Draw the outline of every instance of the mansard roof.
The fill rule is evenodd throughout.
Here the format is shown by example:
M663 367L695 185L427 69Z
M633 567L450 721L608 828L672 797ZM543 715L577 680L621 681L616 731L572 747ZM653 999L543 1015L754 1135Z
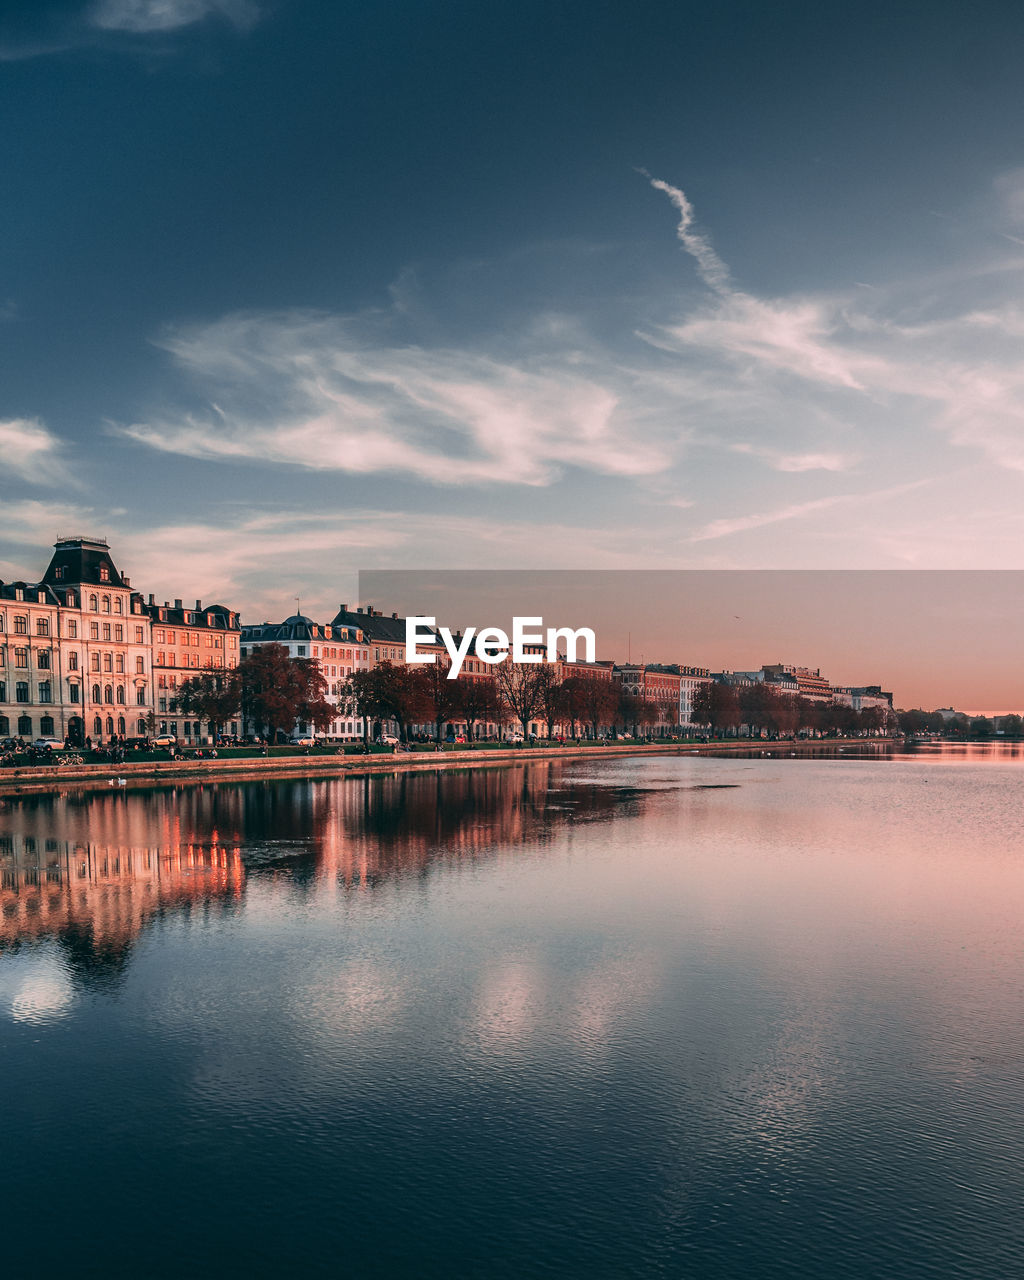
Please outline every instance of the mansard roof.
M120 588L127 588L131 585L120 573L113 562L106 540L76 537L57 540L52 558L43 578L44 583L50 584L102 586Z
M344 603L332 621L332 627L342 627L362 629L368 643L406 644L406 619L395 614L387 615L370 608L351 610Z

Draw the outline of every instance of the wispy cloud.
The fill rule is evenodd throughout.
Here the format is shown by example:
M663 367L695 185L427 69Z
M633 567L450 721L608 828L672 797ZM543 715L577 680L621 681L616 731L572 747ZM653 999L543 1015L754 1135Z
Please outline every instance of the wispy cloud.
M904 495L929 484L930 480L921 480L865 493L847 493L828 496L799 503L787 505L772 511L718 519L712 521L692 535L691 542L699 542L713 540L783 522L800 519L837 507L854 505L859 506Z
M259 18L259 7L251 0L98 0L87 12L90 23L99 29L142 34L173 31L199 22L209 17L218 17L226 19L242 30L251 27Z
M547 485L569 466L613 475L636 476L664 470L673 454L663 441L638 437L632 412L621 404L628 371L594 370L593 359L566 352L525 355L516 362L466 350L370 344L353 319L295 313L231 315L216 323L174 333L161 342L198 386L210 389L209 412L131 424L121 429L124 435L157 449L205 459L256 460L317 470L336 470L359 474L399 472L433 483Z
M0 457L7 477L15 477L33 484L67 484L69 478L61 457L61 442L39 420L19 418L0 421Z

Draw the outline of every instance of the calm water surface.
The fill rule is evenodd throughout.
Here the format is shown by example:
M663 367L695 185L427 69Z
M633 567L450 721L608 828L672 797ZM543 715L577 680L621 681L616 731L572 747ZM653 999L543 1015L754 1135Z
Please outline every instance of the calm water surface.
M332 781L283 781L0 801L0 1082L6 1213L3 1265L8 1276L739 1277L1012 1277L1024 1274L1024 767L1011 748L959 753L932 748L895 758L642 758Z

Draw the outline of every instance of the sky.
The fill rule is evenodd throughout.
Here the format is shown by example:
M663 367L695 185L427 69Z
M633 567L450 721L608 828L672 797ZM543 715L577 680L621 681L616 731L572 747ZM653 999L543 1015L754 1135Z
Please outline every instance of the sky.
M250 621L302 611L326 617L355 595L357 570L427 568L1024 569L1024 6L1005 4L648 3L352 3L325 0L4 0L0 19L0 578L38 577L58 534L106 535L119 562L145 592L230 602Z

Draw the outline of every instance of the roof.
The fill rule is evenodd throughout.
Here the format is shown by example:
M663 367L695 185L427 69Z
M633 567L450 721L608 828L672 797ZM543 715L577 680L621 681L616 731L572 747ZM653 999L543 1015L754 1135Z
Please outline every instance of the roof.
M80 538L58 540L55 550L43 578L46 583L78 584L122 588L130 587L115 566L105 541Z
M362 629L368 643L406 644L406 619L395 614L387 615L369 608L352 610L343 605L332 621L332 628L343 627Z

